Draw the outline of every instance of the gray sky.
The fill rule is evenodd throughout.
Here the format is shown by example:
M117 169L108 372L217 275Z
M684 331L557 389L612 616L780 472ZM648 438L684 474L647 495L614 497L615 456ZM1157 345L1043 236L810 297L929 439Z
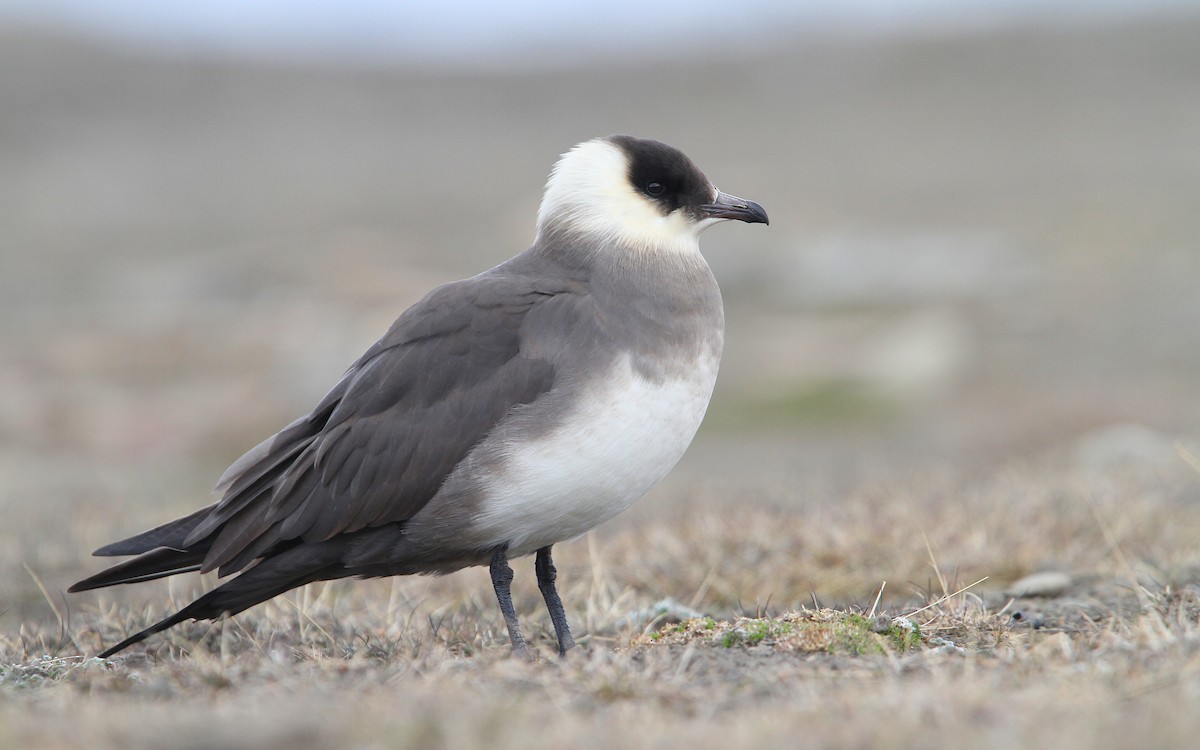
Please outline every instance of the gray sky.
M773 31L884 33L911 28L967 28L1012 23L1055 23L1100 20L1129 13L1200 6L1197 0L747 0L611 0L600 2L525 0L465 0L459 3L437 0L0 0L0 18L83 32L169 52L309 58L313 56L372 61L401 61L459 65L492 64L534 58L540 64L625 55L652 57L697 44L748 45Z

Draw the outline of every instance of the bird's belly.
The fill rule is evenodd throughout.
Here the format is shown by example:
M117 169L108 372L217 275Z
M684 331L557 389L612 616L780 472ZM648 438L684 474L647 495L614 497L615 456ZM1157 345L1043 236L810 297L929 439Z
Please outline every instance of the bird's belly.
M590 388L564 416L560 427L537 438L505 446L503 462L485 481L481 506L473 524L473 535L489 546L507 544L511 555L527 554L539 548L580 535L629 507L672 469L690 443L705 413L716 377L717 357L705 357L681 376L656 383L635 373L627 358L619 362L597 388Z

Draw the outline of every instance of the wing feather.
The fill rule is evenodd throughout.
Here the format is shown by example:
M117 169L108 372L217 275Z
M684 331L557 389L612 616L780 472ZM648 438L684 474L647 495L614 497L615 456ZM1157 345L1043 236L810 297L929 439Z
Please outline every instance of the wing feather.
M360 529L407 521L431 499L457 465L515 406L530 403L553 386L556 373L550 361L522 353L522 323L531 308L571 291L564 287L542 288L526 279L478 277L439 288L407 312L350 370L313 413L253 450L259 454L241 461L243 474L228 473L222 480L229 489L214 513L220 517L218 534L204 562L204 569L239 570L275 545L297 540L317 542ZM271 491L246 497L265 482Z
M228 575L303 542L320 542L344 533L405 522L427 504L458 465L513 409L532 402L550 390L558 377L552 354L532 344L524 325L530 312L556 300L564 306L545 311L568 327L578 320L584 287L571 281L549 282L505 271L503 266L488 273L436 289L402 315L385 334L345 374L310 412L246 453L229 467L216 485L223 497L214 505L97 551L105 555L144 554L124 572L84 582L98 586L195 569Z

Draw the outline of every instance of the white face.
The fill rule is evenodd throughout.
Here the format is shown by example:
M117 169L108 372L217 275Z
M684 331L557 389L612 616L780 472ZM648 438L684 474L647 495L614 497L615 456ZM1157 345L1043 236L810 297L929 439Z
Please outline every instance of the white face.
M538 216L538 232L552 220L562 222L583 233L604 236L623 246L651 252L657 251L698 253L698 237L702 230L724 219L708 218L697 220L680 209L664 215L657 204L630 184L628 157L619 147L601 138L580 144L562 156L551 173ZM712 199L716 200L719 191L710 184Z

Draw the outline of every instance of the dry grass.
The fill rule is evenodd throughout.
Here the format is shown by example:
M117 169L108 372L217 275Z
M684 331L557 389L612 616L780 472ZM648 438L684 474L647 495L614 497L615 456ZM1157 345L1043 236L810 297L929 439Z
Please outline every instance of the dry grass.
M1200 728L1200 480L1182 463L1178 470L1084 477L1045 467L1001 471L979 483L925 477L825 496L795 496L778 487L745 487L731 503L679 482L650 510L599 538L562 546L560 573L583 646L562 662L552 656L552 637L524 560L518 566L518 606L541 656L533 665L512 659L484 574L312 586L220 623L191 623L109 662L84 657L162 612L160 606L130 611L128 591L109 593L69 614L70 626L7 628L0 640L0 747L552 747L792 745L983 747L1020 744L1100 747L1185 746ZM668 594L712 616L685 622L626 622L629 615ZM1069 574L1045 597L1012 599L1003 594L1016 578L1048 567ZM177 605L190 595L175 586L169 595Z

